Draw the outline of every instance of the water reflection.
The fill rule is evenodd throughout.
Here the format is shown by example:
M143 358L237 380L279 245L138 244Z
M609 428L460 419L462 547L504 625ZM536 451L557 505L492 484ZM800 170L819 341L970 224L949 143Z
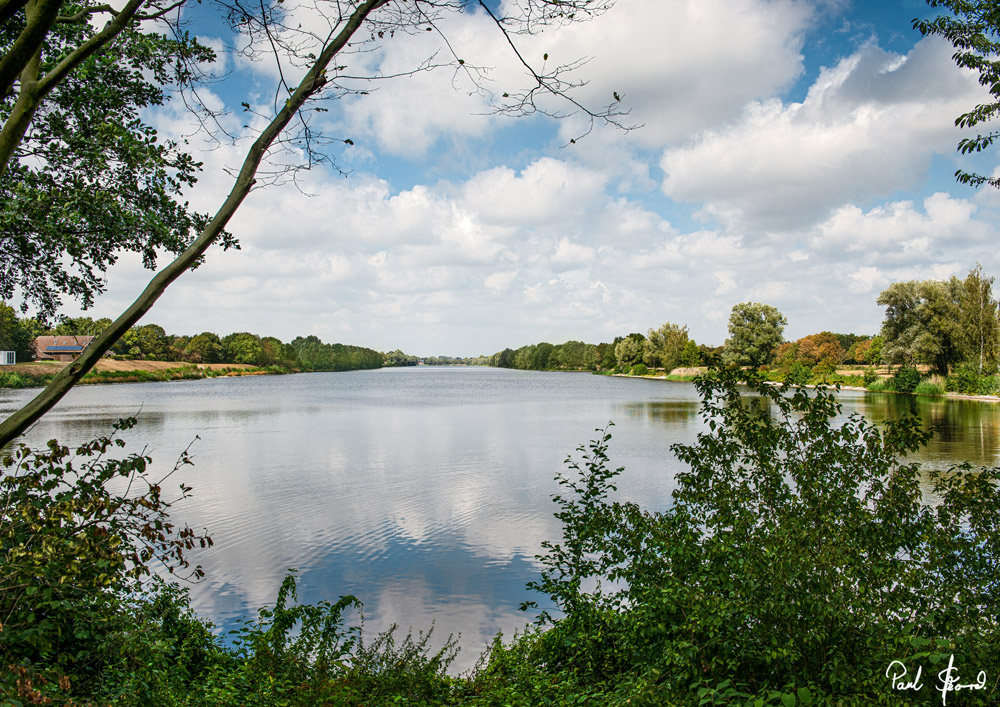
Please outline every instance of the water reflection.
M957 462L968 461L975 466L993 466L1000 462L1000 405L992 402L870 393L861 393L843 397L845 412L855 411L876 422L891 419L898 419L912 411L918 414L923 429L934 432L927 448L912 457L930 468L946 468Z
M175 520L208 529L217 545L195 557L208 575L191 593L196 609L228 630L241 617L272 601L288 568L300 570L300 595L306 602L355 593L364 603L368 628L379 631L394 623L424 631L435 621L438 646L449 633L462 633L465 650L457 668L468 667L498 629L508 634L529 619L516 608L529 597L524 583L537 577L541 541L560 537L551 497L559 488L553 478L569 454L612 420L611 464L627 468L618 481L617 497L658 511L668 507L678 464L670 452L671 443L692 443L702 427L695 387L684 383L486 369L421 368L334 374L236 378L76 389L28 434L37 445L54 436L71 445L107 431L114 420L142 409L139 427L126 433L130 452L147 446L159 471L170 469L179 452L199 435L192 452L196 463L170 482L192 484L195 497L174 507ZM997 457L998 408L981 403L915 399L926 424L940 424L942 432L922 458L936 464L965 459L993 465ZM898 417L914 398L844 393L845 413L856 411L874 420ZM28 391L0 391L0 414L10 413L32 394Z

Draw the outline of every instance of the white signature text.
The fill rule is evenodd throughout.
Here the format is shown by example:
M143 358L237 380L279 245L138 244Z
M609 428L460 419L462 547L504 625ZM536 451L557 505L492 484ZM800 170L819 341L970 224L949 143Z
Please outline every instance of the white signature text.
M986 671L980 671L977 676L976 682L964 683L960 682L961 678L954 664L954 655L950 655L947 668L938 673L938 681L937 690L941 693L942 705L946 706L948 693L964 690L983 690L986 685ZM889 665L886 671L886 677L890 679L892 689L898 691L919 691L923 688L922 677L922 666L918 666L917 670L911 677L906 666L902 661L894 660Z

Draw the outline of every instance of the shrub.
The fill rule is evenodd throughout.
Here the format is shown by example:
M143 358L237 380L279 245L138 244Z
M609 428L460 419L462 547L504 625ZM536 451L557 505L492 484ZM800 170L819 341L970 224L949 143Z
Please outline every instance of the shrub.
M988 376L980 375L976 366L966 361L957 366L953 372L947 378L945 384L946 390L971 395L991 395L998 393L998 381L995 375Z
M865 387L870 387L874 382L881 380L874 367L870 367L865 370L863 378L864 383Z
M641 363L637 363L631 367L631 374L638 376L644 376L649 374L649 370L645 364Z
M876 378L873 382L866 385L867 390L870 392L893 392L892 379Z
M784 376L784 380L790 384L801 386L807 385L812 376L812 371L809 366L796 360L788 369Z
M856 415L840 420L841 408L833 394L821 388L813 395L765 385L754 372L744 374L753 397L744 397L737 372L722 371L697 381L707 428L693 445L673 445L673 453L690 467L677 475L672 508L661 512L642 510L636 504L608 501L618 470L608 470L608 433L592 443L559 482L566 491L555 497L564 529L562 542L545 544L542 578L536 585L566 614L541 636L537 659L552 672L606 684L622 704L885 704L898 698L885 674L895 659L928 676L951 657L969 675L1000 672L1000 629L994 620L1000 607L1000 526L1000 468L973 470L969 465L925 473L904 458L929 440L915 415L877 426ZM939 696L931 678L907 697L924 704ZM970 691L957 696L965 704L989 704L996 695ZM940 504L923 505L922 481L929 481Z
M186 527L179 530L169 521L168 511L173 501L164 497L160 479L149 479L147 456L133 454L120 459L107 458L108 452L125 444L113 434L81 445L74 453L52 439L45 450L34 451L22 445L4 455L0 480L0 612L3 622L0 640L0 664L45 664L60 675L78 677L99 671L105 647L103 638L119 618L122 598L140 590L154 563L162 563L171 571L191 569L184 552L198 546L211 545L211 539ZM108 489L114 480L126 481L129 491L119 494ZM118 421L115 432L134 426L133 418ZM174 469L190 461L185 450ZM181 484L179 497L184 498L191 489ZM197 566L190 574L200 576Z
M921 381L914 390L914 393L918 395L933 396L939 396L943 394L942 388L940 385L926 381Z
M892 389L897 392L908 393L912 393L923 378L922 374L914 367L904 365L897 369L892 378Z

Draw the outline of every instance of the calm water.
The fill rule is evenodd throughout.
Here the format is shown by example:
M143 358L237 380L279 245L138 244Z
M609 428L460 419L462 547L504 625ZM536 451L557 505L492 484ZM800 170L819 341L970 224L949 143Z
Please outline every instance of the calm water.
M529 596L524 583L537 577L540 542L560 537L550 496L558 489L553 477L568 454L595 436L594 430L613 419L612 464L627 467L618 484L619 496L657 510L668 506L677 464L668 450L673 442L692 442L701 428L695 387L682 383L492 369L416 368L77 388L27 435L33 445L54 437L71 444L105 432L116 418L139 412L140 425L126 434L133 452L146 445L158 469L168 470L189 442L196 463L168 485L184 482L194 487L194 497L175 506L174 519L209 529L216 546L194 556L208 576L190 590L196 609L225 628L272 601L288 568L298 568L302 601L356 594L364 603L366 630L379 631L394 623L424 631L434 623L437 637L461 633L459 667L469 667L499 629L508 635L530 618L516 609ZM921 457L931 467L962 460L991 465L998 463L1000 405L844 392L845 412L857 411L874 420L897 416L916 403L926 425L938 425L939 435ZM0 414L7 414L30 396L31 391L0 391Z

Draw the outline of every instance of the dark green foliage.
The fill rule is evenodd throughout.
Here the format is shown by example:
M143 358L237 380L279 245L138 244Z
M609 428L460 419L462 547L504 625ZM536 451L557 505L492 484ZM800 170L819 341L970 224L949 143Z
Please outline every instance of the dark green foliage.
M317 337L311 335L307 337L298 337L292 341L291 345L295 352L299 366L305 370L328 371L340 371L381 368L383 361L383 356L380 352L361 347L339 344L325 344Z
M899 367L892 376L892 388L895 392L908 393L914 392L918 385L923 379L923 375L920 371L913 367L904 365Z
M210 545L212 540L188 528L176 529L167 516L171 503L161 486L166 477L151 480L147 469L150 459L142 455L130 455L118 460L106 455L125 443L114 435L83 444L73 452L53 440L44 451L34 451L22 445L4 455L0 486L0 561L0 665L41 663L77 679L92 674L103 658L103 637L121 612L120 598L138 589L155 565L162 564L172 572L190 568L185 553L194 547ZM135 420L120 420L115 431L131 427ZM108 489L115 481L128 490L120 494ZM177 497L182 499L191 489L181 484ZM190 463L185 450L175 467ZM198 577L200 567L190 571Z
M978 371L978 367L973 363L969 362L960 364L946 379L946 390L971 395L994 395L1000 392L1000 386L996 375L981 375Z
M27 362L33 360L34 354L34 337L31 328L17 318L15 309L0 301L0 351L15 351L16 362Z
M691 468L678 475L673 507L661 513L606 499L616 473L607 469L607 433L591 445L581 464L570 464L577 475L559 480L573 495L556 497L564 530L562 543L548 545L538 586L565 614L538 640L539 660L548 670L607 685L621 703L640 704L887 704L899 699L884 673L893 659L924 666L924 689L917 697L922 705L937 697L933 678L951 654L971 683L979 669L992 676L1000 672L997 587L1000 583L1000 470L962 468L926 473L903 459L928 440L915 417L887 423L880 428L856 416L834 424L840 408L830 391L794 392L765 385L752 371L744 377L755 397L746 397L733 371L709 375L698 381L707 428L693 445L674 445L673 452ZM992 682L982 691L948 695L948 704L992 704L997 696ZM924 505L920 479L930 482L941 504Z
M787 369L784 380L791 384L800 386L808 384L812 376L812 371L809 366L799 361L794 361Z
M631 367L631 375L644 376L649 374L649 370L645 364L641 363L637 363Z
M189 82L198 63L215 59L212 51L184 33L171 37L131 28L121 33L107 51L90 56L48 95L0 179L0 297L9 299L16 293L45 316L56 312L64 294L78 299L86 308L104 288L104 273L123 250L140 253L147 268L154 268L158 248L177 253L207 218L191 212L181 198L182 189L193 184L200 166L174 141L160 140L155 130L142 120L144 110L165 104L170 89ZM81 21L55 23L41 49L41 72L48 72L71 51L99 31L85 16ZM0 47L7 52L24 26L24 13L18 13L0 29ZM0 98L0 119L6 121L13 115L15 92ZM65 12L72 15L80 6L65 4Z

